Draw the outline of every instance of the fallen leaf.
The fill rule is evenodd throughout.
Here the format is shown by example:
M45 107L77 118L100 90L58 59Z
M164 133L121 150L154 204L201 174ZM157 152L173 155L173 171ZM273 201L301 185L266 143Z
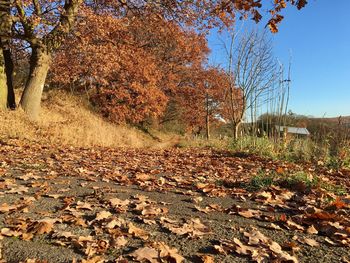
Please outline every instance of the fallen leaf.
M97 213L96 216L95 220L98 221L106 219L110 217L111 216L113 215L108 211L101 211Z
M76 209L87 210L88 210L92 211L93 209L91 205L92 204L90 204L86 202L84 202L78 201L77 204Z
M246 218L248 218L259 217L261 213L261 212L257 210L253 210L249 209L245 211L239 211L238 214Z
M8 228L3 228L0 230L0 234L3 236L12 237L12 236L17 237L21 235L21 233L17 231L14 231Z
M158 252L156 249L148 247L144 247L138 249L132 253L130 255L138 261L142 262L146 260L151 263L159 263L158 258Z
M122 236L115 238L112 242L113 246L118 248L123 247L128 243L128 240L123 236Z
M214 257L207 255L200 255L198 256L201 262L202 263L215 263L214 258Z
M153 243L152 246L158 249L159 249L159 255L161 259L165 259L167 262L171 262L180 263L185 260L184 259L179 253L178 255L178 250L175 248L171 248L164 243L162 242L155 242L157 243Z
M147 240L149 237L149 233L142 229L135 226L131 223L129 223L128 226L128 233L134 235L136 237L140 238L144 240Z
M45 234L50 233L53 229L53 224L52 222L48 222L42 221L44 222L35 222L30 226L28 228L28 232L35 234Z
M305 238L301 241L304 243L310 246L315 247L319 246L319 244L316 240L308 238Z
M102 263L106 262L104 258L101 256L97 256L90 258L86 259L82 259L81 263Z
M311 225L307 230L306 232L309 234L318 234L318 230L313 226L315 225Z
M291 220L287 220L286 222L287 226L293 229L298 230L304 230L304 227L296 223Z

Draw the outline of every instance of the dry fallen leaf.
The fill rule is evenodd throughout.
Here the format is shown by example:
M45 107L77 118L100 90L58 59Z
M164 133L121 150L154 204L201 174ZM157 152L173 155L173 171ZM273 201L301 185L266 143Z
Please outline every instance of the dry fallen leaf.
M76 209L87 210L88 210L92 211L93 209L91 205L92 204L90 204L86 202L84 202L78 201L76 207Z
M50 233L53 229L53 224L52 222L48 222L42 221L44 222L35 222L30 226L28 228L28 232L35 234L43 234Z
M235 238L233 238L233 242L237 245L235 250L236 252L237 253L243 255L248 255L254 253L252 252L256 250L257 249L251 246L244 245L239 239Z
M81 263L102 263L106 262L105 259L101 256L94 256L94 257L86 259L82 259Z
M159 208L151 205L147 205L142 209L141 214L145 216L157 216L161 214L165 214L168 213L168 209L166 208Z
M128 226L128 233L134 235L136 237L140 238L144 240L147 240L149 237L149 233L142 229L135 226L131 223L129 223Z
M172 232L178 235L186 235L186 234L191 237L200 237L202 236L210 233L210 229L201 222L199 218L192 219L188 220L188 222L181 226L179 226L176 222L174 223L169 223L165 221L164 218L160 218L164 220L163 221L161 221L163 226Z
M257 210L253 210L249 209L244 211L239 211L238 214L246 218L248 218L259 217L261 213L261 212Z
M272 241L269 246L269 249L273 252L277 254L281 254L282 252L282 247L276 242Z
M306 232L309 234L318 234L318 230L313 226L315 225L311 225L307 230Z
M120 206L125 207L129 205L130 201L131 200L125 199L127 200L122 200L118 198L112 198L114 199L110 199L109 201L112 206Z
M113 219L107 223L105 227L109 229L112 229L116 227L116 226L120 227L124 225L126 224L124 223L126 223L124 219L120 218L116 218L118 219Z
M3 228L0 230L0 234L3 236L12 237L12 236L16 237L20 236L21 233L17 231L14 231L8 228Z
M293 229L298 230L304 230L304 227L296 223L291 220L287 220L286 222L287 226Z
M319 246L319 244L316 240L308 238L304 238L302 242L310 246L315 247Z
M201 202L203 199L203 197L199 196L195 196L197 197L193 197L192 200L193 202L197 204Z
M327 243L332 245L335 246L338 244L330 239L331 238L326 237L325 240Z
M144 247L138 249L132 253L130 255L138 261L143 262L146 260L147 262L154 263L159 263L158 256L159 253L158 252L156 249L148 247Z
M98 221L106 219L110 217L111 216L113 215L108 211L101 211L97 213L96 216L95 220Z
M205 255L201 255L199 256L202 263L215 263L214 258L213 256Z
M156 242L151 245L159 250L159 255L161 259L165 259L167 262L171 262L180 263L185 260L184 259L179 253L178 255L178 250L175 248L171 248L164 243L162 242Z
M2 213L9 212L11 210L15 209L14 206L10 206L6 203L4 203L0 205L0 212Z
M112 246L117 247L117 248L124 247L128 242L128 240L123 236L119 236L121 237L118 237L112 240Z

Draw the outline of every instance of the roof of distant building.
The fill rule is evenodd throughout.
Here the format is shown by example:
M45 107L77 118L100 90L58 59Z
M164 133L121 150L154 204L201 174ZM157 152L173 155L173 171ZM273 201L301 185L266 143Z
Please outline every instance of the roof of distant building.
M287 129L287 133L292 134L306 135L310 135L310 133L306 128L292 127L284 126L280 126L276 125L276 129L280 131L281 132L282 132L286 129Z

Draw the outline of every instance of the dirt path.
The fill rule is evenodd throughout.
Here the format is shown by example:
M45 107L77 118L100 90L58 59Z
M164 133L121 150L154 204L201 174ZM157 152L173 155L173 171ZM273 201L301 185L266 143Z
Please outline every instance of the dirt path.
M270 262L348 262L350 258L350 203L347 171L332 173L323 168L305 167L266 160L252 156L233 156L228 153L205 150L184 150L172 149L164 150L82 149L22 145L17 141L0 144L0 256L1 262L181 262L247 262L251 261ZM334 193L321 188L310 189L303 185L287 189L280 186L271 186L257 191L247 191L251 178L263 172L282 171L287 174L302 170L318 176L329 185L341 184L346 193L339 197Z

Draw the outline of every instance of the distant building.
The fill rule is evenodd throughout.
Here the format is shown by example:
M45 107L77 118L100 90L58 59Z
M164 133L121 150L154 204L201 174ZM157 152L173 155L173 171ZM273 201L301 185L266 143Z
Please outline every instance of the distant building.
M282 126L276 125L275 127L277 132L281 135L279 136L289 137L293 137L302 138L310 136L310 132L305 128L294 127Z

